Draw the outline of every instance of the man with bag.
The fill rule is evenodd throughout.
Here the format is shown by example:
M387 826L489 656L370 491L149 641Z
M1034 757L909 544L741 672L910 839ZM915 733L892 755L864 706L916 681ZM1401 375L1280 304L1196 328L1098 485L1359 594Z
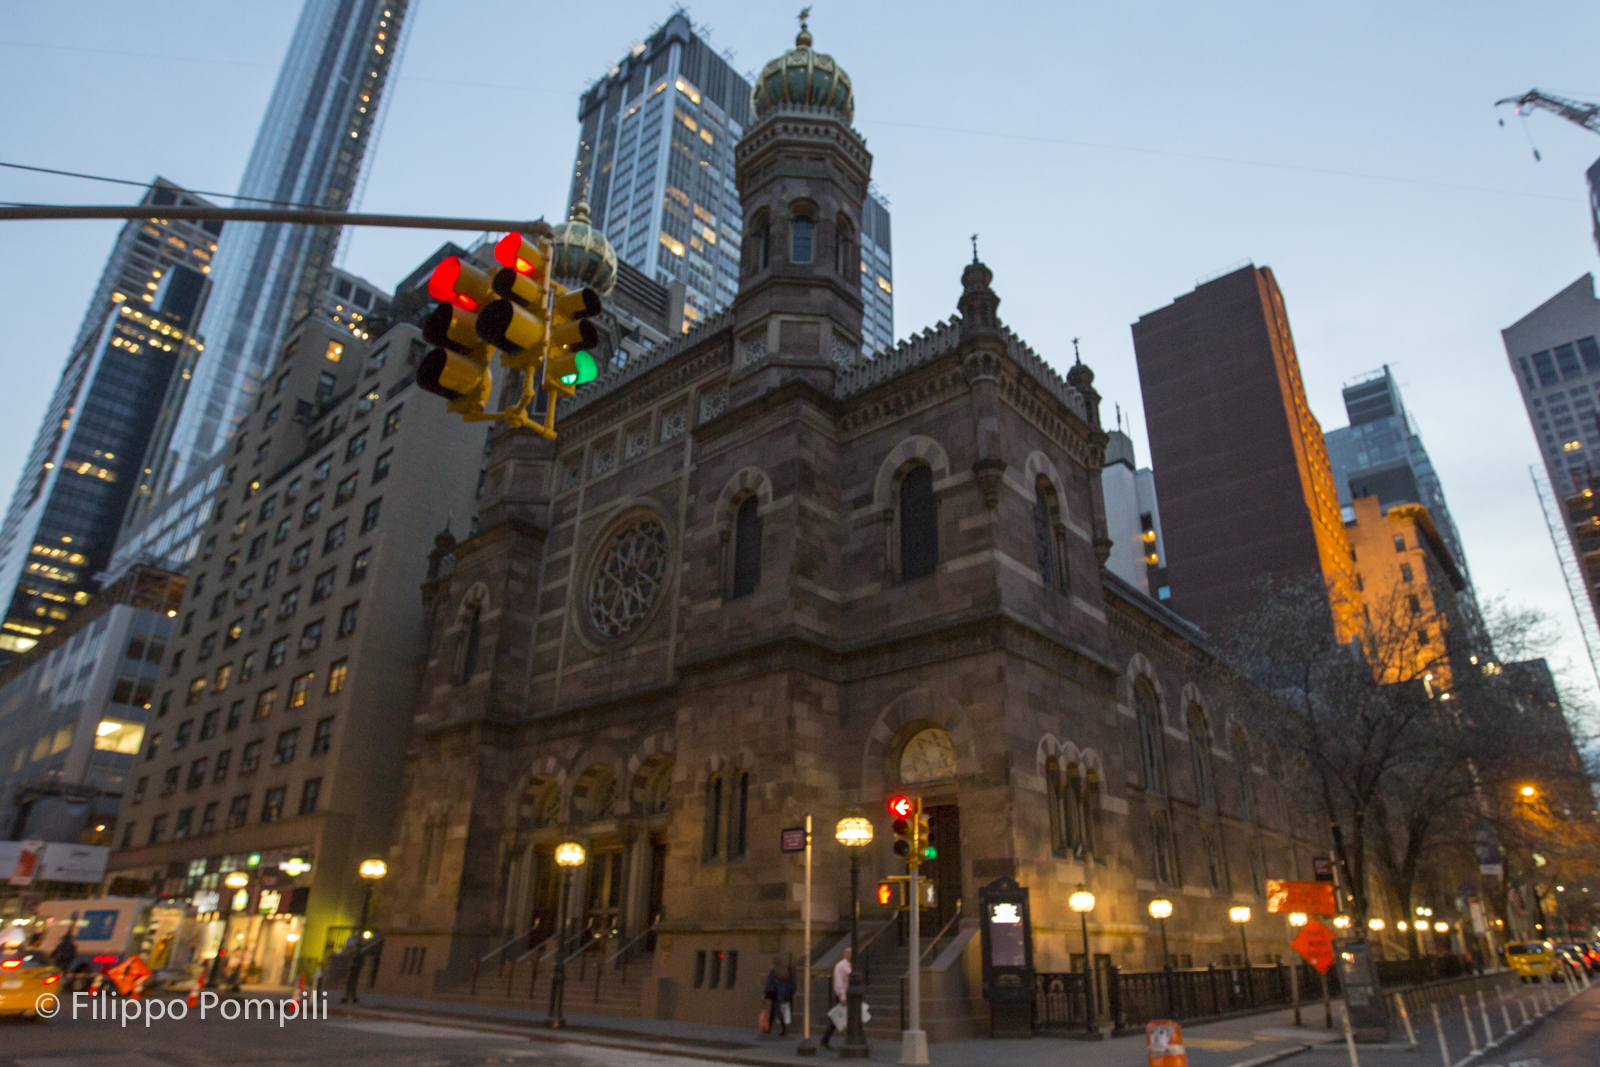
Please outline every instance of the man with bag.
M848 990L850 977L852 973L851 951L847 948L832 970L832 991L835 1003L828 1013L829 1025L821 1040L821 1047L829 1049L832 1036L847 1029L848 1015Z
M793 984L781 958L775 958L767 976L763 993L764 1005L760 1018L760 1029L762 1033L770 1033L774 1025L780 1027L780 1036L787 1036L787 1028L790 1021L790 1006L793 995Z

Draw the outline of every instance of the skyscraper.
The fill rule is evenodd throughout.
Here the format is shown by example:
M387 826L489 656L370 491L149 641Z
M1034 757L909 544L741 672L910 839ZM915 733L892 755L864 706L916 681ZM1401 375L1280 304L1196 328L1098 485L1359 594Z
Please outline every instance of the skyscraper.
M1420 437L1413 426L1390 368L1386 365L1380 370L1343 388L1343 398L1350 426L1329 431L1324 436L1342 510L1348 522L1351 518L1353 497L1375 495L1383 508L1406 503L1424 504L1458 571L1468 574L1464 547L1445 500L1442 486Z
M349 208L400 38L410 0L306 0L239 187L239 196L339 210ZM237 223L229 228L216 258L216 293L207 310L203 332L212 340L178 409L160 431L145 465L153 468L157 496L187 477L193 466L221 448L248 410L289 326L304 317L327 289L341 228L264 223Z
M697 33L686 14L680 9L579 98L580 134L568 207L587 197L593 225L607 235L620 259L663 285L680 281L685 287L684 332L732 302L740 277L741 213L735 181L735 147L751 120L751 85ZM863 213L861 281L863 301L869 312L863 324L863 349L870 354L893 343L892 273L887 202L873 189Z
M1168 605L1184 617L1213 632L1225 629L1252 606L1260 579L1318 577L1332 588L1338 632L1351 634L1359 610L1338 498L1319 423L1308 407L1283 298L1270 269L1251 265L1204 283L1166 307L1143 316L1132 326L1172 595Z
M108 561L127 502L142 473L140 463L166 397L198 364L205 348L193 330L212 286L208 276L222 223L163 221L158 217L128 222L117 239L27 459L0 532L0 594L8 605L0 631L0 657L26 650L89 599L95 575ZM157 217L161 206L208 203L158 176L142 199Z

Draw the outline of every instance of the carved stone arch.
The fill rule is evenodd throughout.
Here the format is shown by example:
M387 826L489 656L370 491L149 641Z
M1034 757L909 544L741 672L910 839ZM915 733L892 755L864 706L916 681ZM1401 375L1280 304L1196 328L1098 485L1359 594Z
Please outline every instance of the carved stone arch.
M1092 770L1097 773L1102 783L1106 782L1106 772L1103 754L1094 748L1087 748L1077 751L1076 756L1076 761L1079 765L1082 773L1086 773Z
M1060 740L1053 735L1046 733L1035 748L1036 772L1041 782L1047 779L1046 767L1049 757L1055 757L1063 769L1070 764L1083 764L1083 752L1073 742Z
M1136 713L1135 690L1140 679L1147 682L1155 696L1161 723L1165 728L1173 725L1170 702L1153 663L1142 653L1137 652L1130 658L1118 688L1122 689L1121 698L1127 708Z
M770 478L764 470L754 466L742 468L730 477L719 495L713 517L714 524L724 529L732 522L737 503L753 493L757 497L759 509L764 512L771 508L773 492Z
M890 789L899 787L899 758L907 743L925 728L938 727L949 735L956 752L956 777L972 774L978 769L974 732L967 714L959 704L937 696L931 689L917 688L901 694L889 703L878 716L870 730L862 756L861 773L864 793L875 789Z
M1021 493L1031 505L1035 500L1037 480L1042 476L1046 478L1054 489L1063 522L1067 521L1070 516L1069 502L1064 483L1054 463L1045 453L1035 450L1027 458L1023 466Z
M575 824L605 821L615 817L619 805L622 801L621 790L623 784L616 761L596 760L574 764L575 770L566 805L570 820Z
M938 441L925 435L911 435L892 448L881 464L874 481L873 498L875 506L881 509L893 509L897 504L895 490L906 469L917 462L924 462L931 468L936 487L941 480L950 478L950 465L948 454Z

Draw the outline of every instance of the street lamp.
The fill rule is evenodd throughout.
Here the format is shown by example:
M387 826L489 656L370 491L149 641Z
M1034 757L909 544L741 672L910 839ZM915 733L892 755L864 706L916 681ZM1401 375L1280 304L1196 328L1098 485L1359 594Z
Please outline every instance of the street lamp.
M1338 929L1343 930L1348 929L1351 924L1351 919L1345 915L1338 915L1333 920L1333 926Z
M1521 795L1526 798L1533 798L1537 793L1536 788L1532 785L1525 785L1520 788Z
M1290 968L1295 1025L1301 1025L1301 1012L1299 1000L1299 968L1297 964ZM1306 926L1309 920L1308 914L1303 912L1292 912L1288 914L1287 921L1290 927L1297 930ZM1325 987L1326 980L1324 975L1319 975L1322 979Z
M1171 972L1172 968L1169 955L1166 921L1173 912L1172 902L1164 898L1155 898L1148 905L1149 914L1160 922L1162 955L1162 967L1169 1015L1176 1016L1176 1012Z
M362 942L368 935L366 930L374 886L387 875L387 864L382 858L370 857L359 864L357 872L366 884L361 912L354 944L353 958L349 962L350 966L344 1003L359 1003L358 986L360 974L365 957Z
M1375 932L1382 932L1386 927L1385 919L1379 918L1371 918L1368 923L1369 928Z
M1291 912L1288 917L1289 926L1298 928L1307 925L1309 918L1307 914L1302 912Z
M851 968L847 989L847 1022L845 1040L839 1054L841 1058L869 1058L870 1049L865 1037L862 1018L863 993L859 975L859 857L861 850L873 840L874 832L871 822L860 814L859 808L852 808L851 812L837 821L835 839L847 849L850 856L851 944Z
M1069 899L1069 908L1080 915L1085 961L1085 983L1086 1031L1092 1034L1095 1030L1094 1014L1095 1004L1094 971L1087 930L1087 914L1094 909L1096 902L1095 895L1080 883Z
M560 1029L564 1024L563 1009L567 921L570 887L573 874L586 861L586 852L583 846L576 842L564 842L556 847L553 859L562 872L562 881L557 921L558 925L556 959L552 976L549 1024L552 1029Z
M1235 906L1229 909L1229 920L1239 925L1244 961L1245 985L1247 1004L1254 1005L1251 965L1246 932L1246 924L1251 920L1251 909L1247 906Z

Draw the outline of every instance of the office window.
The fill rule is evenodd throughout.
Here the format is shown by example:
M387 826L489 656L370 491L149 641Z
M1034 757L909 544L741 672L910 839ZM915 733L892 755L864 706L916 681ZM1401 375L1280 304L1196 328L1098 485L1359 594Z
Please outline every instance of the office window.
M318 376L315 391L315 396L318 402L327 402L332 397L337 381L334 375L328 372L321 372Z
M239 699L232 702L229 707L224 728L225 732L233 732L240 724L245 703L245 699Z
M284 497L286 504L296 499L303 485L303 477L297 476L290 481L284 492Z
M334 717L328 717L318 721L315 728L310 752L314 755L327 753L330 749L333 735Z
M266 823L276 822L281 818L283 805L286 793L286 787L279 786L268 790L265 794L259 822Z
M199 758L191 762L185 785L186 790L193 790L199 788L205 783L207 764L207 758Z
M274 766L284 764L292 761L295 755L298 741L299 729L295 728L280 733L277 739L273 761Z
M275 493L262 502L259 507L258 514L258 522L265 524L275 513L277 505L277 497Z
M241 616L229 623L225 631L224 648L230 647L240 640L244 631L244 618Z
M307 672L294 678L291 683L291 689L288 707L293 708L299 708L306 704L309 690L313 677L313 672Z
M347 584L356 584L365 578L372 552L372 548L366 548L356 555L352 560Z
M307 502L303 510L300 524L302 528L310 526L319 519L322 508L322 499L320 496Z
M282 664L286 657L288 637L282 636L273 641L269 646L266 665L268 669L274 668Z
M148 787L149 780L148 776L142 776L137 781L133 792L132 803L140 803L144 800Z
M268 535L264 533L259 535L252 540L248 551L247 560L252 562L258 558L264 551L268 541Z
M273 686L261 691L258 695L253 712L253 719L261 720L270 716L274 712L277 695L277 687Z
M189 837L192 827L194 810L192 806L178 812L174 827L173 840L181 840Z
M250 630L251 635L261 632L269 621L270 609L267 604L260 604L251 615ZM243 672L241 672L241 680L248 676ZM247 661L253 658L250 656L246 656Z
M176 792L181 768L176 765L169 768L164 772L160 796L168 796Z
M219 708L206 713L202 720L199 735L200 740L207 740L215 736L218 731L221 712Z
M279 618L285 618L293 616L296 612L298 607L299 587L287 591L281 595L277 614Z
M146 746L146 757L147 762L153 761L159 752L163 735L159 732L152 733Z
M381 434L381 438L387 438L397 432L400 425L403 404L397 406L386 414Z
M172 751L176 752L186 747L192 735L195 720L190 719L180 724L175 731Z
M315 604L327 599L333 590L336 578L336 569L329 569L316 577L311 592L311 603Z
M292 528L292 519L286 516L278 525L274 531L273 540L274 545L279 544L286 540Z
M262 740L258 739L247 743L241 751L240 774L247 774L255 772L259 767L261 752L263 744Z
M324 555L331 553L342 547L346 538L348 520L342 520L328 528L325 534L322 551Z
M153 845L159 843L163 838L166 829L167 819L167 815L159 815L152 822L147 841L147 845Z
M393 451L389 450L379 455L375 461L370 483L374 485L384 480L389 474Z
M345 458L347 462L356 459L364 452L367 442L367 430L363 430L351 436L347 443Z
M192 679L188 688L185 701L186 706L198 703L202 698L207 686L207 677L203 675Z
M204 808L198 833L204 835L215 832L219 804L213 801L206 804Z
M243 827L248 817L248 810L250 798L250 794L244 794L233 798L230 804L227 825L229 829L237 829Z
M334 506L340 506L352 499L358 490L359 475L352 474L340 482L336 488Z
M226 779L231 764L231 749L224 749L217 754L214 761L213 774L213 783L221 783Z
M266 457L271 445L271 439L269 438L261 442L256 448L253 463L261 463Z
M315 650L320 644L323 627L323 620L319 619L305 626L302 633L299 644L299 651L303 655Z
M301 569L309 562L312 546L312 542L308 540L295 548L292 553L289 562L289 572L294 573Z
M228 593L224 591L214 596L209 611L208 618L217 618L225 608L228 601Z
M332 695L342 691L346 680L348 668L348 658L340 658L330 664L326 693Z
M263 575L262 588L264 591L273 587L279 572L280 566L279 561L274 560L264 568Z
M356 627L359 603L352 603L342 610L339 620L337 637L342 638L351 635Z
M378 522L381 508L382 498L378 498L370 502L365 506L360 527L360 533L364 534L374 529Z
M135 822L130 822L126 824L120 845L121 850L125 851L131 848L136 824Z
M1403 535L1397 534L1393 536L1393 541L1396 552L1404 552L1406 549L1406 543Z
M321 778L312 778L305 781L303 785L298 814L302 816L314 814L317 809L319 799Z

